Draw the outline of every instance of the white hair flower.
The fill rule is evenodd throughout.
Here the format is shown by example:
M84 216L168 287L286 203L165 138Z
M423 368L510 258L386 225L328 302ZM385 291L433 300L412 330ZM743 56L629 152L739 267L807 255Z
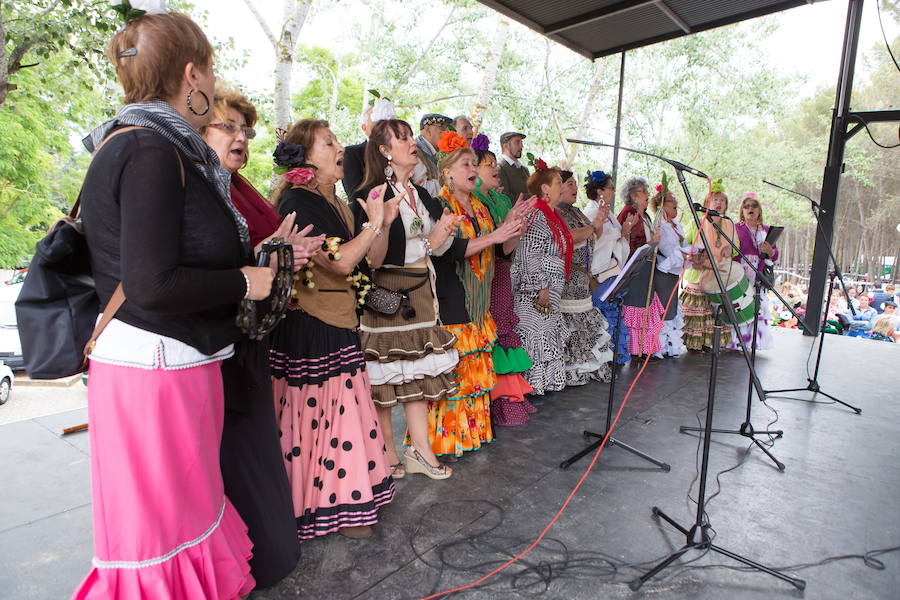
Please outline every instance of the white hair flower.
M164 14L168 12L165 0L131 0L130 4L133 9L143 10L148 14Z
M394 104L388 100L381 98L375 100L371 113L371 119L373 123L375 123L383 120L396 119L396 113Z

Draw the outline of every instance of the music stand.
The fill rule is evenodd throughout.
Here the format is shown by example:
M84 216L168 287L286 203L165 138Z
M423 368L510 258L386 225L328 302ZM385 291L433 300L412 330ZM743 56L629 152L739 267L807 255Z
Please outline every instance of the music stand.
M582 433L585 437L598 439L574 455L560 463L560 468L565 469L599 447L610 430L612 425L613 405L617 372L618 345L620 325L622 318L623 297L630 283L643 267L649 263L655 254L657 243L643 245L636 250L620 273L601 297L601 301L610 301L616 306L616 321L613 325L613 336L612 340L613 350L612 369L606 416L606 425L603 433L598 433L586 430ZM607 443L611 447L619 447L656 465L666 472L670 471L670 465L647 454L610 436Z

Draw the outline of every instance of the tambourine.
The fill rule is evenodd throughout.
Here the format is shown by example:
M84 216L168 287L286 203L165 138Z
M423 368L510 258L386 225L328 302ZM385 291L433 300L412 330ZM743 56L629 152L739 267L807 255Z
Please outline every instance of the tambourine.
M551 314L553 312L553 308L551 304L546 304L542 303L538 297L533 298L533 305L536 310L542 314L547 315Z
M270 332L285 315L287 308L293 281L293 269L294 263L292 245L279 238L275 238L264 243L257 259L257 267L268 267L272 254L276 259L276 270L272 285L271 295L263 301L256 301L243 299L235 322L243 333L254 339L259 339ZM262 302L268 303L268 311L260 315L260 306Z

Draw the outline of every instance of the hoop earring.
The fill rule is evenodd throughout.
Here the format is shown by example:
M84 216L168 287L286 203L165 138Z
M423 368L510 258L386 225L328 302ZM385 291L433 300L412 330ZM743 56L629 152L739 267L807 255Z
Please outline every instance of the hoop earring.
M196 90L192 89L188 92L186 101L188 109L190 110L190 112L197 116L205 116L209 112L211 104L209 99L207 95L201 90ZM194 109L192 102L192 94L196 91L201 95L202 95L206 103L206 108L201 113Z
M389 153L386 157L388 162L384 169L384 173L385 177L389 180L393 176L394 172L391 163L392 157Z

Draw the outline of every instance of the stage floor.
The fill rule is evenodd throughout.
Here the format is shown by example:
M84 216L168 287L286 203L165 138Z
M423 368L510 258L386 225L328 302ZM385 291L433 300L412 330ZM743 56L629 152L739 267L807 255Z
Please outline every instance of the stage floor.
M650 515L654 505L688 526L696 513L686 496L697 469L699 436L679 433L679 425L695 425L706 402L709 355L690 355L649 365L623 415L615 437L672 465L669 473L617 447L607 448L568 508L536 550L479 589L452 595L456 598L526 598L575 599L652 597L669 599L900 598L900 551L880 556L885 570L870 569L858 558L787 572L808 581L805 594L767 574L719 568L670 568L635 593L625 584L641 572L627 565L651 563L683 544L685 537ZM716 472L743 463L720 477L721 491L707 507L717 545L770 566L785 567L900 545L900 346L852 338L828 337L820 378L823 390L863 409L859 416L843 406L776 397L769 398L785 436L770 449L787 467L783 473L747 439L736 435L713 435L708 495L717 492ZM458 460L453 478L439 483L414 475L397 482L396 500L386 508L372 538L356 541L336 535L304 543L301 559L293 574L273 589L253 593L252 599L414 599L473 581L534 540L581 477L591 456L562 471L558 463L584 446L583 429L603 430L607 384L565 390L546 403L524 428L498 428L496 442ZM5 564L0 575L0 599L66 598L90 568L91 546L87 434L58 437L60 427L84 422L84 410L0 426L0 479L5 483L0 515L0 542ZM766 389L806 385L805 367L811 340L792 330L775 330L777 349L760 353L757 364ZM714 427L736 428L744 419L748 372L741 356L728 352L720 361ZM689 551L690 567L737 564L720 555ZM775 414L755 400L753 426L763 430ZM626 366L617 385L621 399L636 370ZM790 396L810 399L808 391Z

